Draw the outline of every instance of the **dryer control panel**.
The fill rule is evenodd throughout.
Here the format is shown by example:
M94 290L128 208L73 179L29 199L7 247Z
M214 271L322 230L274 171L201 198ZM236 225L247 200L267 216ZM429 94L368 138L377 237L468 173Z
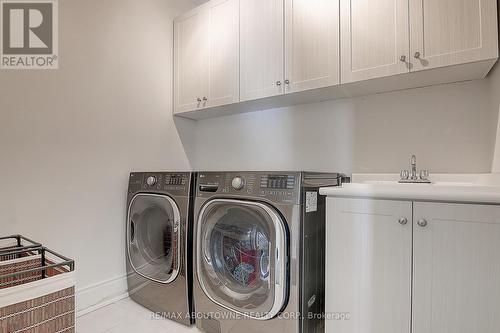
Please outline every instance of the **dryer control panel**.
M138 172L140 173L131 173L129 183L129 193L133 193L142 191L145 192L154 192L169 193L173 195L189 196L190 178L190 173L177 173L155 172L148 172L144 173Z
M289 173L243 172L225 172L221 173L215 172L203 172L198 175L197 197L209 197L216 194L222 196L235 197L243 197L257 199L266 199L274 202L288 204L295 204L299 202L300 195L301 173Z

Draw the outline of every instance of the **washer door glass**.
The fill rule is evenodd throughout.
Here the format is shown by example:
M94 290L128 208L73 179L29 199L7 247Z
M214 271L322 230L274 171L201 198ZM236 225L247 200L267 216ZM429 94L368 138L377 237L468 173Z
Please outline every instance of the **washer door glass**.
M127 232L129 261L135 272L144 277L151 280L162 283L171 283L177 276L179 271L180 257L180 234L179 230L180 216L179 209L173 200L167 196L148 194L138 194L132 200L129 207Z
M197 239L198 249L197 269L200 283L208 297L218 304L233 311L258 319L269 319L275 316L283 306L286 298L285 258L286 248L286 236L284 224L275 210L265 204L233 200L214 200L207 204L200 214L198 235Z

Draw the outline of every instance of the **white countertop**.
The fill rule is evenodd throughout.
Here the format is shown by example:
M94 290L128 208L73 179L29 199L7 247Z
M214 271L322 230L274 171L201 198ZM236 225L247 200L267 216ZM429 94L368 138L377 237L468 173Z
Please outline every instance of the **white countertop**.
M469 203L500 204L500 174L460 175L443 174L435 175L431 175L432 184L398 184L398 175L382 174L359 174L352 177L352 183L344 184L340 187L328 187L320 189L320 193L323 195L339 197L354 197L399 200L426 201L458 202Z

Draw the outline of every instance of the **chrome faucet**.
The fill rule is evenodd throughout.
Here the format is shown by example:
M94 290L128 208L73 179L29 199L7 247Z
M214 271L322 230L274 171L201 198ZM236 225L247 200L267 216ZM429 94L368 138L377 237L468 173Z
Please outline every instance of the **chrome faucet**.
M410 159L411 170L402 170L401 173L401 178L399 182L400 183L432 183L429 179L429 171L427 170L422 170L418 174L417 167L416 155L412 155Z
M417 173L416 156L414 155L413 154L410 160L411 168L411 180L418 180Z

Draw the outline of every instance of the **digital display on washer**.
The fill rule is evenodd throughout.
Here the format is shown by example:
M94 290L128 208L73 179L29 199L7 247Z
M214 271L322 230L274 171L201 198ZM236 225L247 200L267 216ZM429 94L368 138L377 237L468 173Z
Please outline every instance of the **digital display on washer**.
M295 180L294 176L282 175L266 175L268 176L263 176L261 179L261 188L280 189L293 189L295 185Z
M166 185L185 185L186 180L184 176L182 175L168 175L165 180Z

